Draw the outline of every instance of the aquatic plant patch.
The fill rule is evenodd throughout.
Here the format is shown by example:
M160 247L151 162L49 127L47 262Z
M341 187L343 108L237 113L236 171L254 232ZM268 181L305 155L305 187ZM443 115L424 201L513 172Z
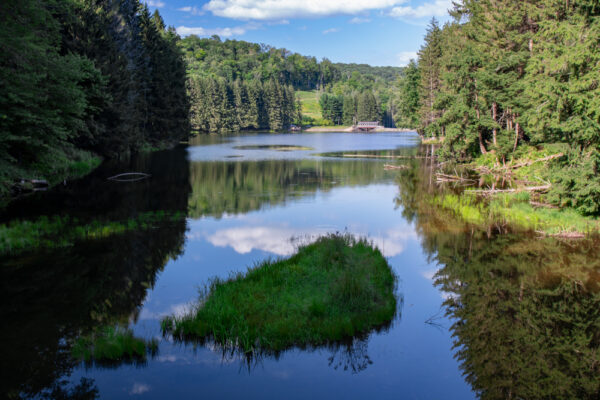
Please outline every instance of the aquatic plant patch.
M168 316L161 321L163 333L172 335L175 340L198 342L213 341L224 348L240 350L246 353L256 351L276 352L294 346L312 346L344 339L390 323L396 313L396 299L394 295L395 277L388 263L379 250L365 240L358 240L348 235L333 234L322 238L311 244L300 247L297 253L288 259L264 262L250 269L244 274L240 273L226 280L215 279L201 295L197 307L190 313L183 316Z
M98 331L91 334L79 337L75 342L71 350L71 354L76 360L85 362L86 364L113 365L117 365L123 363L142 363L146 361L147 355L155 355L158 350L158 341L155 339L148 340L136 337L130 329L109 326L101 328Z

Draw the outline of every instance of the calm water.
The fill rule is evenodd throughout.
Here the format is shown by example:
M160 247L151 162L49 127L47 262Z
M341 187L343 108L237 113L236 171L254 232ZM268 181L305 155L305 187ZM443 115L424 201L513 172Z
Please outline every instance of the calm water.
M448 213L429 204L440 191L431 176L430 159L358 159L321 153L348 152L410 156L427 154L412 133L282 135L268 134L195 139L188 147L148 155L123 163L107 163L85 179L16 201L0 213L0 223L60 216L67 221L54 237L57 242L70 225L122 221L158 211L181 217L160 219L138 229L93 240L75 240L68 246L1 257L2 290L1 385L8 397L98 398L362 398L449 399L488 398L598 398L600 391L600 306L600 246L592 240L572 242L540 238L499 225L484 229L467 226ZM338 230L370 238L382 249L398 277L398 313L390 328L341 343L308 350L291 349L278 356L250 360L209 346L175 343L160 334L161 317L186 312L198 297L198 290L214 276L225 277L264 259L291 255L298 243ZM73 343L99 326L129 325L136 337L159 340L158 352L142 360L107 364L79 363L70 355ZM152 174L150 179L132 183L107 182L108 177L127 170ZM407 165L404 171L383 169L388 163Z

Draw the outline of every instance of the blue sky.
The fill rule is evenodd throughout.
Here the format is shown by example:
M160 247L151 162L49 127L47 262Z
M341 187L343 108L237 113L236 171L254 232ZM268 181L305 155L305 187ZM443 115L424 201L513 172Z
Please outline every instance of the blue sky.
M237 39L267 44L321 59L325 57L335 62L350 62L380 65L402 66L415 56L422 43L427 24L434 16L442 23L449 20L447 9L451 7L452 0L146 0L151 9L158 8L167 25L175 26L181 36L192 34L205 37L217 34L223 39Z

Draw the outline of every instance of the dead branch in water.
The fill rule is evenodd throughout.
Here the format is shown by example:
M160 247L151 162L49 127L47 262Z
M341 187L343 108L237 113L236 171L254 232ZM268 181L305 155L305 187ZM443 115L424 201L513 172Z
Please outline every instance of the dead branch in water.
M379 158L400 159L424 159L428 157L418 156L411 156L389 155L379 155L359 154L342 154L342 157L357 158Z
M542 231L537 231L535 232L543 236L550 237L560 238L571 239L581 239L586 237L586 235L580 232L563 232L552 234L546 233Z
M480 194L489 195L499 193L513 193L525 191L535 192L536 191L547 191L552 186L549 184L546 185L525 187L510 189L488 189L470 190L466 193L476 193Z
M496 166L491 168L484 166L480 166L473 168L482 174L498 174L496 173L505 174L512 174L511 170L517 169L523 167L532 165L539 162L546 162L563 156L563 153L560 153L534 160L512 165L510 164L503 166Z
M438 172L436 174L435 173L437 182L475 182L475 180L474 179L466 178L461 175L458 175L455 170L455 175L450 175Z
M407 169L408 167L409 166L401 165L396 165L384 164L384 169L387 170L398 170Z
M546 157L534 160L533 160L523 163L512 165L507 166L507 168L514 169L516 169L522 167L531 165L538 162L543 162L551 160L557 158L561 157L565 154L561 153L556 154L552 155Z

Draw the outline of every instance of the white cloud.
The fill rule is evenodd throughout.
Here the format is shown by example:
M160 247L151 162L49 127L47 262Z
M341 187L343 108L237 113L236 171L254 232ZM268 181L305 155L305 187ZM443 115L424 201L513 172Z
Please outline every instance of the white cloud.
M325 30L321 33L326 34L339 32L339 29L337 28L332 28Z
M255 249L266 251L281 256L287 256L292 254L295 250L295 246L289 239L294 236L297 232L291 229L283 228L259 227L249 227L247 228L234 228L218 231L207 238L209 242L215 246L222 247L231 246L238 254L246 254Z
M397 61L399 66L404 66L408 65L411 59L416 60L417 60L418 56L417 52L402 52L397 54Z
M349 22L349 23L354 24L359 24L371 22L371 19L369 18L353 17Z
M139 383L134 383L134 384L131 390L130 389L130 394L142 394L147 392L150 390L150 386L145 384Z
M178 34L183 37L191 35L204 36L209 36L216 35L227 38L234 36L239 36L245 34L248 30L257 29L256 26L245 26L232 27L220 28L214 28L192 27L180 26L176 28Z
M215 15L223 17L246 20L250 19L263 20L286 18L319 17L340 14L355 14L370 10L382 9L402 4L408 0L286 0L211 0L203 7Z
M435 0L435 1L423 4L416 7L409 6L395 7L390 11L390 16L399 18L406 17L419 18L439 16L444 16L448 15L448 11L452 6L452 0Z
M288 256L294 253L300 244L310 242L332 230L324 228L305 228L297 229L282 227L264 227L243 227L220 230L211 235L207 235L208 242L218 247L230 247L240 254L246 254L256 249L264 251L280 256ZM403 252L406 242L415 238L415 231L397 230L389 230L382 236L368 237L382 252L387 257L393 257ZM202 234L192 237L187 239L200 239ZM365 235L358 232L359 237Z
M160 8L165 6L165 3L159 0L149 0L147 4L152 7L155 7Z
M204 11L195 6L187 6L176 9L179 11L185 12L195 16L199 16L204 14Z

